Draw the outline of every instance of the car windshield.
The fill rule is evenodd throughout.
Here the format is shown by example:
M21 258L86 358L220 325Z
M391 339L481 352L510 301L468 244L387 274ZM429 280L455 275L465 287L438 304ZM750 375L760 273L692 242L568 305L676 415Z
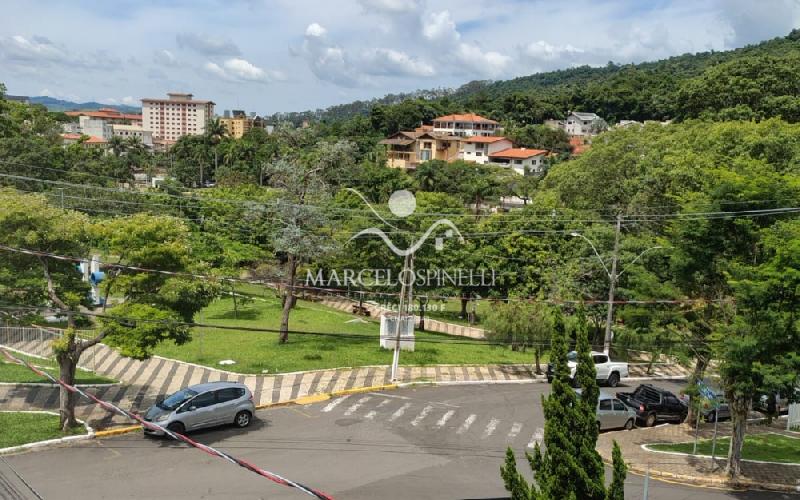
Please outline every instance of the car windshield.
M198 394L196 392L190 389L183 389L171 395L156 405L165 410L174 410L184 402Z
M577 352L573 351L571 352L569 352L567 356L568 361L577 361Z

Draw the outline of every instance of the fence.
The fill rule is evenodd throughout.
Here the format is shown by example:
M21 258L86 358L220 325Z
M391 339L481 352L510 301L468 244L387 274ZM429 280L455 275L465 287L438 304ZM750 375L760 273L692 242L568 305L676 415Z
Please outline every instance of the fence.
M788 414L787 430L791 430L796 429L800 429L800 403L796 403L789 405Z
M56 328L45 328L34 326L0 326L0 344L8 347L36 357L49 358L53 357L51 346L52 341L62 336L63 331ZM94 371L96 367L95 358L95 354L97 346L87 350L79 365L82 368L90 369ZM81 332L77 331L80 337Z

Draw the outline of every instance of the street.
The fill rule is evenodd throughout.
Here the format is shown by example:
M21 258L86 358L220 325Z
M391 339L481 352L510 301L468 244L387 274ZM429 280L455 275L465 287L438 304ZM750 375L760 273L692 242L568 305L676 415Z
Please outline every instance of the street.
M508 444L518 453L520 470L529 471L521 452L542 436L544 421L539 398L549 390L548 384L478 385L409 388L381 393L355 394L305 406L283 407L259 411L255 423L245 431L223 428L193 433L192 437L264 468L323 491L336 498L370 499L377 498L454 498L489 499L506 497L499 471ZM139 432L114 438L95 440L69 447L7 457L9 464L46 498L227 498L305 498L300 491L280 486L222 460L168 440L144 438ZM686 487L650 480L649 498L654 500L711 499L762 499L799 498L775 493L757 492L745 493ZM642 499L643 478L629 473L626 492L629 499ZM666 382L658 384L675 391L681 386ZM0 461L0 476L9 476Z

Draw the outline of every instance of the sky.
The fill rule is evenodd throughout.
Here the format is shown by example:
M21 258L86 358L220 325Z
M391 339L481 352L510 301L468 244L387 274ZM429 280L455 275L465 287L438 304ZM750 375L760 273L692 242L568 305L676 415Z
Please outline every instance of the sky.
M3 0L0 21L0 78L10 95L46 95L67 100L139 105L142 97L161 97L171 91L193 93L197 98L214 100L218 114L227 109L242 109L263 114L310 109L417 89L456 87L473 80L497 80L585 64L598 65L654 60L689 52L731 49L786 34L800 24L800 0L180 0L70 0Z

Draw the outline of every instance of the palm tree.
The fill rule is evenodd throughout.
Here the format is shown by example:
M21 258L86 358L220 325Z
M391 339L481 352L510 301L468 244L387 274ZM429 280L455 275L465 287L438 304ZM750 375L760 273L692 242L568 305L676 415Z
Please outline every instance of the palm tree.
M215 172L218 165L218 156L217 147L219 143L227 134L227 129L221 122L219 118L213 118L206 124L205 131L205 136L214 147L214 160ZM201 181L201 187L202 185L202 179Z
M126 151L127 147L125 140L120 136L114 135L108 140L108 145L115 157L119 157Z

